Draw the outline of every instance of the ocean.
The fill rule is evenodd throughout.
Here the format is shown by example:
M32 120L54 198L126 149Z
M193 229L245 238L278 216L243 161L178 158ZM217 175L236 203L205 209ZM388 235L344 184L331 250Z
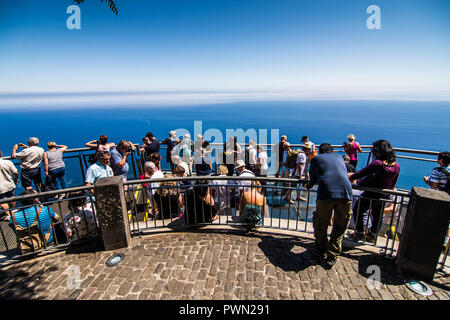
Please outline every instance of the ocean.
M112 107L95 105L91 107L47 109L17 108L0 110L2 134L0 140L0 148L5 156L10 156L13 144L21 142L26 143L30 136L37 136L45 150L48 141L64 144L71 148L84 147L85 142L98 138L100 134L107 134L110 141L117 142L123 138L140 144L146 132L151 131L160 141L167 137L169 130L177 129L178 135L186 129L195 139L194 122L201 121L202 132L206 137L208 133L220 132L226 138L227 130L242 129L246 133L256 132L258 141L262 143L275 143L279 140L271 140L271 133L277 138L284 134L291 144L300 144L301 136L308 135L313 142L318 145L323 142L334 144L342 144L350 133L354 134L361 145L369 145L379 139L385 139L391 142L394 147L436 151L449 151L450 131L450 102L384 101L264 101L182 106L147 106L125 105ZM413 186L426 187L422 176L428 175L436 163L403 159L398 159L401 169L397 188L409 189ZM66 159L69 186L76 186L82 183L78 160ZM359 159L358 170L366 164L367 154L362 154ZM435 156L411 155L434 160Z

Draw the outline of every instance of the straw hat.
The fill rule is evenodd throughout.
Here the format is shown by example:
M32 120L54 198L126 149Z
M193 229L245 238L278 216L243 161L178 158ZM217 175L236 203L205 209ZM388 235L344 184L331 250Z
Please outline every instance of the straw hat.
M236 162L235 169L242 168L240 167L245 167L245 164L243 160L237 160Z

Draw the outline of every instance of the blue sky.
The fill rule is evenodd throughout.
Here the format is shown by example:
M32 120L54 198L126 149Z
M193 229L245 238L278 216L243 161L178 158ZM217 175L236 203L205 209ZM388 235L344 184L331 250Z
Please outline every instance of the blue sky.
M242 0L174 1L116 0L119 12L118 16L114 15L106 4L98 0L87 0L81 6L81 30L68 30L66 26L67 7L76 3L70 0L0 1L0 100L17 98L10 93L131 92L228 92L258 95L264 97L378 99L450 100L450 1L426 0L328 0ZM369 30L366 26L367 6L377 4L381 10L381 30Z

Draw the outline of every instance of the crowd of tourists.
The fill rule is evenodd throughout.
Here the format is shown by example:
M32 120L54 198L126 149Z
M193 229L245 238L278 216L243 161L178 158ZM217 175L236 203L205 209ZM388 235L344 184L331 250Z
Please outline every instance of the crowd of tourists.
M243 221L253 228L261 223L266 213L267 203L264 179L239 180L235 181L223 179L217 180L173 181L172 177L207 176L229 177L234 175L245 178L268 177L268 156L263 145L258 145L251 139L247 147L241 146L233 136L223 145L222 162L214 175L210 159L212 151L211 145L199 134L194 142L188 133L180 140L174 131L170 131L168 137L160 141L149 131L138 148L143 160L142 187L148 196L153 217L158 220L178 216L186 225L217 220L221 214L230 215L233 207ZM358 155L362 150L354 135L350 134L344 146L345 156L337 155L329 143L323 143L318 147L306 136L301 138L301 148L293 149L284 134L273 150L276 154L276 177L296 179L296 183L284 183L282 195L288 204L307 200L297 188L295 200L290 193L302 184L307 190L318 184L316 210L313 216L313 225L317 248L321 258L327 266L331 267L341 252L341 243L353 215L354 232L347 235L353 240L375 242L385 212L389 210L386 205L387 196L380 193L364 191L355 198L351 184L382 189L394 189L399 176L400 168L391 144L385 140L375 141L372 146L373 162L358 170ZM30 195L41 191L67 189L66 167L62 156L68 146L47 142L48 151L40 147L38 138L32 137L27 144L17 144L13 146L11 157L20 161L21 174L10 160L0 159L0 199L15 197L16 186L19 180L25 191L22 195ZM126 182L129 170L128 159L137 147L130 141L122 140L117 143L109 142L107 135L101 135L99 139L87 142L86 146L96 151L89 158L90 165L85 174L85 186L92 186L101 178L119 176ZM39 198L22 201L24 209L14 210L15 202L1 204L2 212L0 219L9 221L16 231L25 229L38 220L46 243L52 242L51 220L57 221L60 217L49 207L39 206ZM88 235L95 235L96 224L91 203L87 203L85 193L60 193L59 199L69 196L71 210L62 217L65 233L71 239L78 239ZM431 188L448 191L450 152L440 152L437 159L439 165L424 180ZM160 144L167 145L166 160L169 164L171 173L164 174L161 168ZM333 226L330 239L326 238L329 224ZM41 163L44 163L45 183L41 176Z

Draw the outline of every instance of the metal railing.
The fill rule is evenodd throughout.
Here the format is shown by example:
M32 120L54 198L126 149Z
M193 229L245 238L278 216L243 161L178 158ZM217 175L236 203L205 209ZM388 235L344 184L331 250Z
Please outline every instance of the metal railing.
M204 177L195 177L152 179L125 182L128 187L128 204L130 229L133 236L144 234L148 231L160 228L175 228L187 225L227 225L244 227L248 225L242 222L242 212L239 208L240 202L236 197L242 189L261 190L260 194L264 195L267 207L258 227L310 233L314 233L312 219L316 205L317 189L309 190L302 186L307 180L285 179L279 178L206 176ZM355 230L360 218L363 222L365 234L377 220L374 239L362 238L359 243L379 248L381 254L391 258L396 256L410 194L404 191L368 188L354 185L353 213L348 230ZM214 206L198 207L192 204L192 196L187 194L193 192L195 201L199 201L194 192L202 192L199 188L209 188L208 196L214 199ZM443 270L446 265L448 250L441 256L438 269ZM204 184L200 187L194 183L190 185L181 185L187 181L200 181ZM261 186L238 184L243 182L260 181ZM363 202L369 202L368 210L360 210ZM186 215L186 208L194 208L194 212ZM373 193L370 197L362 195L363 191ZM377 213L381 219L375 220ZM164 189L168 195L162 195ZM144 188L142 184L150 184ZM221 199L225 193L226 199ZM195 210L202 210L201 214ZM163 182L163 186L157 185ZM157 214L155 208L159 208Z
M90 148L79 148L69 149L64 152L63 157L66 164L66 177L70 178L69 186L73 187L84 185L85 177L85 173L89 165L88 158L96 151ZM436 162L436 157L440 152L434 151L400 148L393 148L397 153L397 158L415 161L428 162ZM143 166L146 160L145 153L139 151L139 145L135 143L136 150L131 153L127 161L130 167L128 179L133 180L137 180L143 172ZM212 152L210 156L213 160L212 172L216 173L219 166L222 162L223 143L211 143ZM161 145L160 156L161 154L161 170L166 172L171 170L166 158L167 145ZM370 162L372 145L361 145L364 155L367 155L367 164ZM277 152L274 148L275 144L261 144L266 147L270 160L273 152ZM401 154L417 154L435 156L434 159L419 157L415 157ZM333 145L334 152L341 153L346 153L343 149L343 145ZM274 175L277 169L277 165L269 167L269 175ZM19 166L19 161L8 156L2 158L6 160L12 160L17 167ZM296 148L304 146L300 144L291 144L291 147ZM195 174L195 165L192 170ZM246 143L242 147L248 146ZM20 187L17 191L21 191Z
M137 236L163 228L176 228L188 226L225 225L241 228L247 228L249 224L242 220L241 198L245 189L250 192L251 204L256 197L257 193L264 197L266 206L257 227L314 234L312 219L316 205L317 190L313 188L308 190L303 186L308 180L258 177L200 176L198 177L176 177L157 179L134 180L125 182L125 193L131 236ZM50 249L63 250L71 243L83 242L91 237L85 237L88 223L86 219L88 211L90 219L95 221L95 235L102 234L98 227L94 195L88 192L93 186L84 186L61 190L46 192L0 200L0 204L15 202L37 198L41 201L32 205L19 205L9 209L1 209L0 213L15 211L16 217L21 215L24 219L21 224L25 227L30 226L40 207L46 208L44 214L48 215L47 219L38 219L38 228L44 232L45 228L42 223L50 222L48 231L53 235L53 239L35 250L21 252L21 240L12 222L0 221L0 260L13 259L42 252ZM353 185L354 196L353 201L353 215L348 230L354 230L361 215L364 229L369 229L375 222L373 218L378 211L381 216L375 229L376 235L372 243L362 239L359 244L373 246L380 249L380 254L393 259L397 252L410 194L404 191L368 188ZM198 206L196 193L205 192L214 202L214 206ZM448 245L447 250L441 255L438 270L447 269ZM75 209L71 202L81 198L88 198L88 205ZM71 218L75 222L77 217L82 220L73 226L72 236L68 236L67 225ZM369 202L368 211L360 210L362 201ZM372 192L372 197L362 196L362 192ZM62 199L55 198L62 193L69 197ZM58 220L52 218L52 211L59 216ZM31 239L32 233L26 234L22 238ZM69 196L76 192L84 193L75 197ZM261 185L251 185L257 181ZM380 196L373 196L373 192Z
M0 262L34 255L50 250L64 250L72 243L80 243L93 238L101 234L98 225L95 204L95 198L87 191L92 188L85 186L19 196L0 200L0 204L7 204L16 203L15 206L0 210L2 216L6 215L10 219L0 221ZM83 203L75 208L74 202ZM63 194L64 198L58 199Z

